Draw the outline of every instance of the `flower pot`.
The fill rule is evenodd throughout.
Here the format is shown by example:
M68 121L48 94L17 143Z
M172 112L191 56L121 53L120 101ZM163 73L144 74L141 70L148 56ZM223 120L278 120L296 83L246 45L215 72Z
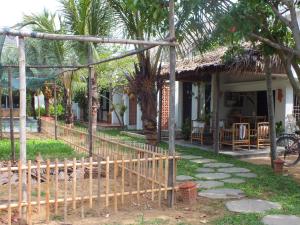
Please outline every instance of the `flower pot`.
M196 183L191 181L187 181L179 185L179 189L182 200L184 203L191 204L196 202L197 194L197 185Z
M282 174L283 172L284 161L280 159L276 159L273 161L274 165L274 172L277 174Z

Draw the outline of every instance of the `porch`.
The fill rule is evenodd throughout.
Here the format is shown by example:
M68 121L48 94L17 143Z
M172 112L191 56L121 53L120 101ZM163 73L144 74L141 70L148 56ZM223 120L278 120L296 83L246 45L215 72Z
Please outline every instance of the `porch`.
M250 49L245 51L245 54L229 63L222 63L222 57L226 49L222 48L193 59L181 61L177 63L176 86L176 120L177 128L182 128L190 124L190 143L199 145L215 144L219 145L221 152L227 152L231 150L241 152L246 151L255 153L260 152L267 154L270 142L269 132L266 85L264 70L264 64L259 53ZM275 116L276 123L281 123L284 129L287 125L287 116L293 113L293 103L294 99L293 90L285 74L280 62L274 59L272 70L272 85Z

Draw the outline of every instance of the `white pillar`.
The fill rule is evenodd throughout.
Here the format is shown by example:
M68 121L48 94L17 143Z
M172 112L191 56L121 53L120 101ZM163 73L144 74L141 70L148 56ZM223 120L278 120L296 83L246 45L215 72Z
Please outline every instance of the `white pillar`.
M123 103L126 107L126 111L124 113L124 119L123 117L124 121L124 125L127 126L129 125L129 96L127 94L123 94L122 99L123 97Z
M137 120L136 129L138 130L142 130L143 128L143 124L141 119L142 113L141 109L140 104L137 104Z
M175 84L175 124L176 122L175 127L176 130L181 129L182 125L182 107L183 95L182 97L183 91L183 86L182 82L178 81L176 81Z
M112 98L113 105L116 106L116 110L119 111L120 104L122 104L122 96L119 94L114 94ZM117 116L115 111L113 111L112 114L112 124L120 124L120 123Z

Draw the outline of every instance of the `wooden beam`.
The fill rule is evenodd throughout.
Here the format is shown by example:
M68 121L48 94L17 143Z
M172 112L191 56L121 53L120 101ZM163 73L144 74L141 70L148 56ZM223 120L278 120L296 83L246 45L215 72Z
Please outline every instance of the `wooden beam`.
M10 132L11 150L11 160L14 161L15 161L15 151L14 134L14 129L13 112L13 97L12 80L12 73L10 68L8 68L8 76L9 96L10 115Z
M20 83L19 87L20 95L20 99L19 120L20 120L19 125L20 147L20 159L22 163L22 165L26 165L26 133L26 79L25 48L25 44L23 36L18 38L19 46L19 81ZM23 201L26 201L27 197L27 192L26 188L27 184L26 179L26 171L22 169L22 197ZM25 209L23 209L22 211L23 218L25 215Z
M173 45L174 46L170 46L170 74L169 79L170 81L169 86L170 84L169 106L169 155L174 156L175 156L175 75L176 59L176 55L175 46ZM170 0L169 3L169 24L170 40L176 41L175 40L175 31L174 16L175 12L174 11L175 5L174 0ZM175 184L174 178L175 176L174 174L176 170L175 166L175 162L174 158L169 160L169 164L168 183L168 187L174 187ZM175 202L174 195L174 188L172 190L168 191L167 197L168 207L173 207Z
M56 80L54 80L54 108L55 116L54 125L55 133L54 131L55 136L55 140L57 140L57 89Z
M219 135L220 131L219 120L220 111L219 113L220 93L220 77L218 73L214 73L212 77L212 81L213 99L213 148L215 153L218 154L219 152Z
M142 40L120 39L116 39L104 37L92 36L77 35L59 34L44 33L36 32L32 32L16 30L11 29L7 28L0 28L0 35L17 36L22 37L26 37L40 39L53 40L68 41L66 40L73 41L87 42L94 43L103 43L124 44L146 45L152 45L171 46L175 46L178 45L174 42L167 39L165 40L152 41Z

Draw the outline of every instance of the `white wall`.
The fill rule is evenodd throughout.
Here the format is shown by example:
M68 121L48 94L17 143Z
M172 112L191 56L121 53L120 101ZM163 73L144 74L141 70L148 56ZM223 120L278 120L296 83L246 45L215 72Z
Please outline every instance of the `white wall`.
M136 129L138 130L142 130L143 128L143 124L141 119L142 113L141 109L140 104L137 104L137 120Z
M75 118L75 120L79 120L80 118L80 109L78 103L72 102L72 111Z
M38 101L39 99L40 108L45 108L45 106L44 95L42 94L38 95L40 96L35 96L35 106L36 110L38 107Z
M112 101L115 106L122 104L122 96L119 94L114 94L112 97ZM112 114L112 124L120 124L120 123L118 119L115 111L113 111Z

